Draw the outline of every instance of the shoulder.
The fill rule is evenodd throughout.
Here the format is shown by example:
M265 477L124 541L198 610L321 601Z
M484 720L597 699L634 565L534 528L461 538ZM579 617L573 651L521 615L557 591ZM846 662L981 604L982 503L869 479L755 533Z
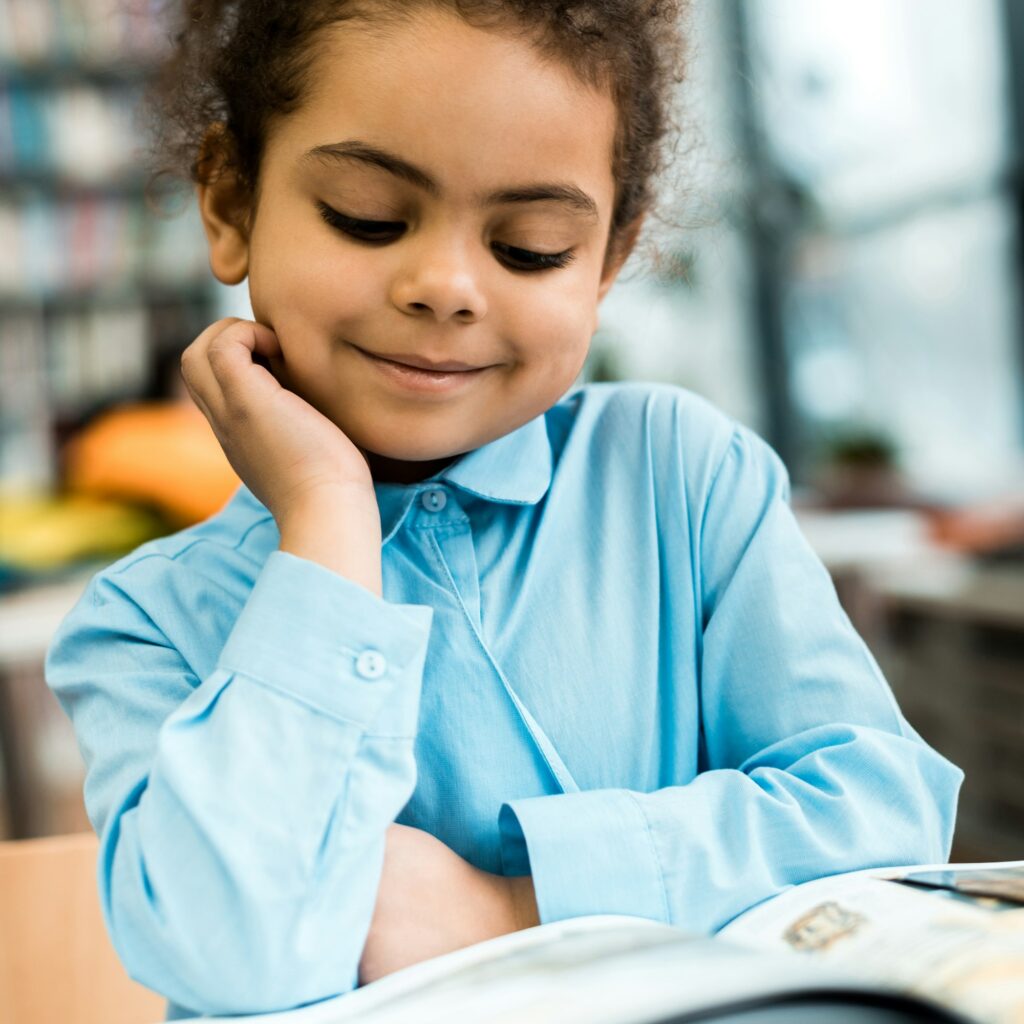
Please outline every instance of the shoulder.
M178 612L206 603L210 593L241 593L250 590L263 563L277 544L276 525L270 513L245 486L240 486L221 510L202 522L147 542L98 571L90 580L79 603L93 605L128 604L138 608L155 623L162 623Z
M627 381L585 384L570 392L548 413L549 431L592 448L599 444L605 458L614 458L617 454L659 467L662 472L681 472L690 479L700 478L709 484L730 453L769 447L753 431L738 422L701 395L680 386L662 382Z
M700 395L681 386L661 382L623 381L585 384L567 394L556 409L564 405L575 412L578 427L614 427L629 431L649 433L653 444L670 438L703 448L710 445L724 450L737 423L712 403Z
M664 415L669 411L683 414L709 426L733 423L731 419L706 398L684 387L666 382L633 380L625 381L586 383L568 391L557 406L570 405L591 415L636 416Z
M676 531L684 526L691 537L716 536L719 528L739 528L774 505L789 503L789 475L780 457L763 438L701 396L681 386L658 382L605 382L586 385L566 395L549 415L549 433L560 472L578 485L581 480L590 498L628 503L635 514L648 504L661 529Z
M128 572L134 567L149 559L186 563L192 562L196 556L237 556L259 559L262 552L261 527L275 528L271 514L246 487L240 486L221 510L202 522L147 542L113 563L104 570L105 575L116 575Z

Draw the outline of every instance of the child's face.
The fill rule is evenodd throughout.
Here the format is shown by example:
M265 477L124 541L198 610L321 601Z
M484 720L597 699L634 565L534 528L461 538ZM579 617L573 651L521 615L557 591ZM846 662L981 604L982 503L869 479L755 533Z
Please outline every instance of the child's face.
M582 367L597 320L597 306L619 268L602 269L614 195L611 167L616 114L612 98L588 89L560 66L546 65L527 42L473 28L444 12L426 11L394 26L369 31L353 22L330 29L314 69L314 86L303 108L271 127L261 170L261 196L249 238L225 228L209 189L199 189L215 274L229 284L248 278L254 318L274 328L282 345L289 386L337 424L357 446L391 460L422 462L423 477L458 455L506 434L552 406L571 385ZM415 355L433 362L452 360L488 369L460 379L455 389L426 393L399 385L360 350L384 356ZM310 149L359 142L418 170L434 182L431 188L381 166L371 157L315 158ZM388 222L374 229L381 241L358 241L324 221L318 203L360 221ZM553 185L569 186L578 200L493 201L496 194ZM524 255L502 247L544 254L574 253L567 265L539 270L516 269Z

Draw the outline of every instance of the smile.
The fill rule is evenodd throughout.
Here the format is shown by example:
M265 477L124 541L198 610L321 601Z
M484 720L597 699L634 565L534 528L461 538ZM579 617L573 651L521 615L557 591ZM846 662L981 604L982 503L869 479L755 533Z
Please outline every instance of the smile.
M474 381L493 367L489 366L468 370L456 370L434 371L414 367L373 355L355 346L351 346L380 371L384 379L405 390L423 393L438 393L447 394L469 386Z

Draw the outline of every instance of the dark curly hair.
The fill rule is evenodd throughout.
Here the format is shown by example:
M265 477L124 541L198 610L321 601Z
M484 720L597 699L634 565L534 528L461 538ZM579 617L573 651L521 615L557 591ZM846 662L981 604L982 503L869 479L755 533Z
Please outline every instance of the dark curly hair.
M521 32L544 56L564 63L584 84L609 90L618 110L612 169L616 194L605 260L615 257L637 217L655 210L654 182L669 161L680 131L673 107L674 87L684 80L689 55L685 30L690 0L267 0L169 0L165 12L172 30L172 48L145 92L142 113L151 136L149 193L168 177L193 184L212 181L218 171L233 171L250 217L258 204L260 158L273 120L297 110L309 86L320 30L354 18L373 23L398 19L424 7L446 8L476 27ZM217 146L208 145L213 125Z

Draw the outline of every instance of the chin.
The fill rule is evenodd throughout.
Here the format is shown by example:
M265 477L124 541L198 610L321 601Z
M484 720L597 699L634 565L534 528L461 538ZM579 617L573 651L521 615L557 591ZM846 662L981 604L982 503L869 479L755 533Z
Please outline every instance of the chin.
M431 444L422 440L368 437L365 443L355 442L365 451L386 459L407 462L426 462L455 457L478 446L468 443Z

